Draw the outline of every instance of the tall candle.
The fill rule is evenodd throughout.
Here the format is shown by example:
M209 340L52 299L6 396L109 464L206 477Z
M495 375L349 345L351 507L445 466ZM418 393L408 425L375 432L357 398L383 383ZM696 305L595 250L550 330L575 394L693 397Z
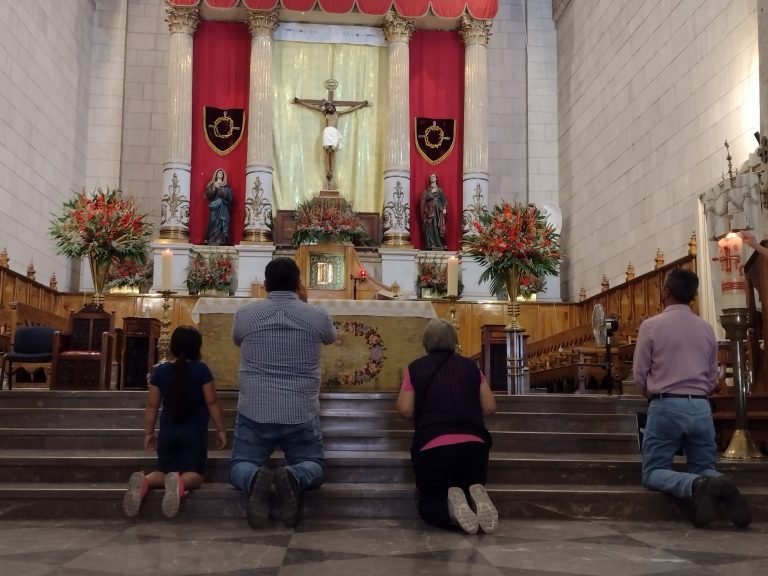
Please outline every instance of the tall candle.
M742 239L736 233L730 233L718 241L718 257L721 267L721 275L722 309L747 308L746 282L741 261Z
M458 258L455 256L450 256L447 262L447 295L450 297L454 297L458 296Z
M161 267L162 273L161 290L172 290L172 251L169 249L165 249L162 254Z

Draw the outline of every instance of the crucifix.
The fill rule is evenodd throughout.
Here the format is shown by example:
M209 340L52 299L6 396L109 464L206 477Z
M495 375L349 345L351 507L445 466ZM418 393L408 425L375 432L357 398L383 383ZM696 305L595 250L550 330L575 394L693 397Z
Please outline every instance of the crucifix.
M334 100L334 92L338 85L338 81L334 79L328 79L324 84L327 90L327 98L320 100L314 100L294 98L292 103L302 105L314 111L318 111L324 115L326 125L323 131L322 137L326 160L326 190L335 190L333 179L335 152L341 149L342 137L338 129L338 117L370 105L367 100L359 101ZM336 107L345 107L340 112Z

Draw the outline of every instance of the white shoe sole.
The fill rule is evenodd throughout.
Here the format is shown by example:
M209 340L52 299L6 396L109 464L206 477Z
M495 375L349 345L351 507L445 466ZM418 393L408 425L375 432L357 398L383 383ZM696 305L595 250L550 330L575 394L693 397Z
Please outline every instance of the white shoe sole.
M478 517L472 510L467 501L463 490L457 487L451 487L448 491L448 510L450 518L459 525L459 526L466 534L476 534L479 528Z
M178 513L180 505L179 484L179 475L175 471L166 475L165 480L165 491L162 503L162 512L165 517L170 519L176 517Z
M141 492L145 479L145 475L141 472L134 472L129 479L128 488L124 496L122 503L122 507L125 515L132 518L138 515L142 499L141 496Z
M475 484L469 487L470 495L475 505L475 509L480 529L485 533L494 533L498 525L498 512L496 508L493 504L484 486L480 484Z

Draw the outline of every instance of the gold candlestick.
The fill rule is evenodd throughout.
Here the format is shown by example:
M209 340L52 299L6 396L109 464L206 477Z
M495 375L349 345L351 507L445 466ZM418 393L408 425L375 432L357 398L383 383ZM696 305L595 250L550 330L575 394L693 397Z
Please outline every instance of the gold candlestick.
M459 335L459 323L456 316L456 304L458 297L456 296L446 296L450 303L449 312L449 317L448 321L455 329L457 333L457 339ZM462 349L460 344L457 340L456 352L461 353Z
M168 313L170 306L170 296L176 293L176 291L170 290L160 290L159 292L163 298L163 312L161 320L161 329L157 344L160 357L159 363L169 362L168 354L169 355L171 333L170 328L171 321Z

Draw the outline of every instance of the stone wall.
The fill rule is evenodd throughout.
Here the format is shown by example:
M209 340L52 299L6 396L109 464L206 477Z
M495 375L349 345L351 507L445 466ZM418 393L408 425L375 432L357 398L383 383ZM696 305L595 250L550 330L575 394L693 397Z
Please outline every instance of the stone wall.
M717 0L674 2L663 0L581 0L563 4L557 24L558 66L559 181L561 206L564 216L564 247L568 256L566 295L573 301L582 285L590 296L600 290L601 274L606 274L612 286L621 281L630 260L639 275L651 269L657 248L662 248L667 262L683 256L695 226L697 195L718 182L727 170L723 142L729 140L735 165L740 165L756 147L753 132L759 129L757 21L755 0Z
M55 272L61 287L69 283L69 267L66 259L55 256L53 243L47 235L51 214L59 211L62 202L85 184L88 144L91 38L94 9L94 0L74 0L54 2L37 1L5 2L0 20L0 247L8 249L11 270L24 273L29 263L34 262L38 281L46 284Z

